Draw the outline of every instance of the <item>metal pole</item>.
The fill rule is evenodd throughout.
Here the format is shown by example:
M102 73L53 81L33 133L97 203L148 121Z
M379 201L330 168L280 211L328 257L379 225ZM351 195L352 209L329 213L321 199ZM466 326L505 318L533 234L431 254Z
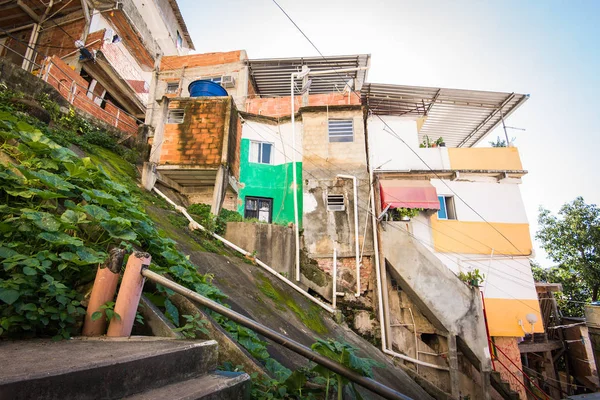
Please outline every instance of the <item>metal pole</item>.
M332 268L333 282L333 288L332 305L333 309L336 309L337 295L337 251L334 247L333 252L333 264Z
M171 290L201 305L210 309L235 322L250 329L279 344L340 375L387 399L411 400L412 399L372 379L362 376L346 367L332 360L313 351L309 348L292 340L285 336L259 323L205 297L166 278L145 268L141 272L142 276Z
M294 79L295 73L292 73L290 78L291 104L291 113L292 135L292 158L293 180L293 187L294 195L293 194L294 213L295 246L295 257L296 277L296 281L300 281L300 252L299 229L298 202L297 174L296 159L295 111L294 94Z

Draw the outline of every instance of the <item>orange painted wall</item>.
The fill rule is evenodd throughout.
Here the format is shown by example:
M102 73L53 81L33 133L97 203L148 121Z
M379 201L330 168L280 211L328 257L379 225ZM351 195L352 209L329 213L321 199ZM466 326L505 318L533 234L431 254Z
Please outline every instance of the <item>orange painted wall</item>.
M519 320L523 321L523 325L529 334L531 326L527 320L526 315L531 313L536 315L538 319L534 326L534 333L543 333L543 328L539 305L539 301L532 299L516 299L494 298L485 298L485 305L487 318L491 336L500 336L523 337L525 333L518 323Z
M503 148L448 148L448 153L452 170L521 170L523 169L519 154L518 149L513 147L507 147Z
M435 214L431 218L432 235L434 247L437 252L444 253L491 254L493 248L495 254L516 255L530 255L532 251L532 245L528 223L492 223L451 220L439 220ZM507 238L514 244L516 248L505 239Z

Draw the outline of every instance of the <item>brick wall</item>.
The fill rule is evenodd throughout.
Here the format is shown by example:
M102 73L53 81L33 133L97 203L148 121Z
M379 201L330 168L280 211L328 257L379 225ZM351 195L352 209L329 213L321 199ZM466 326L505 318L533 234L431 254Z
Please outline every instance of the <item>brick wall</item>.
M235 51L199 54L184 56L166 56L161 59L160 71L163 71L176 69L180 69L184 67L189 68L215 65L222 64L235 63L241 61L241 50Z
M217 98L213 99L203 98L191 98L182 100L174 100L169 103L169 110L178 109L185 109L184 122L181 124L165 124L164 135L159 164L208 166L216 167L221 164L221 160L223 149L223 138L225 134L225 120L230 103L230 99Z
M42 72L42 76L47 76L47 82L58 90L61 95L71 102L75 108L79 109L127 133L137 133L137 123L134 118L126 114L111 103L107 101L104 110L87 96L88 83L74 70L58 57L54 56L49 60L45 72ZM71 91L73 82L75 82L74 96Z
M497 357L502 363L496 362L496 369L500 372L502 379L510 384L511 389L519 393L520 399L524 400L528 398L525 389L522 384L523 380L522 374L520 370L522 370L521 355L517 342L518 338L512 337L493 337L494 343L505 355L500 352L497 352ZM516 375L519 379L515 378Z
M344 257L342 258L337 258L338 280L338 291L346 290L349 291L356 291L356 265L354 257ZM363 257L360 271L361 293L367 290L372 271L372 266L371 257ZM333 258L319 258L317 261L319 268L328 274L332 276L333 266Z
M74 43L74 39L76 40L81 39L85 26L85 19L81 18L72 22L61 25L57 27L49 23L47 29L43 29L40 34L38 42L38 48L41 54L53 55L59 57L63 57L77 50ZM66 20L80 17L82 13L78 12L69 15L64 18ZM41 63L41 56L37 62Z
M291 112L291 97L262 98L252 98L247 100L246 111L250 113L274 117L290 116ZM317 94L309 95L308 106L341 105L356 105L360 104L360 97L352 93L347 94L335 93ZM297 112L302 104L302 96L295 96L294 101L294 108Z

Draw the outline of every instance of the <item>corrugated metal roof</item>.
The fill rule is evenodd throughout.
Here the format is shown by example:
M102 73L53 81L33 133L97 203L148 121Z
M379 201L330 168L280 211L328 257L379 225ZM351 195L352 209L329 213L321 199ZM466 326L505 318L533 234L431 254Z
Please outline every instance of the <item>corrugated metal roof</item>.
M370 55L366 54L341 56L285 58L267 59L257 59L247 60L251 78L258 94L262 96L290 96L290 77L292 73L301 71L304 64L312 71L318 71L369 66ZM338 73L334 72L330 74L311 77L310 93L315 94L329 93L343 90L348 80L355 79L355 90L360 90L366 79L366 70ZM298 91L302 86L302 78L296 81Z
M419 132L420 142L426 135L432 140L442 137L448 147L472 147L488 133L501 123L502 117L506 118L528 99L529 95L511 93L467 90L367 83L363 86L361 92L363 104L367 105L372 113L379 115L407 115L427 117Z

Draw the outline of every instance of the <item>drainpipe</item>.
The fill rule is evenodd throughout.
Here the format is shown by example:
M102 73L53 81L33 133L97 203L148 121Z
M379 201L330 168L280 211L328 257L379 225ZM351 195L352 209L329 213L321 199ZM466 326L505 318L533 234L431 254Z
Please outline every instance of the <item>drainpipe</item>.
M302 72L293 73L290 75L291 109L292 139L292 149L293 147L292 155L293 183L294 197L293 195L294 203L294 218L295 240L295 256L296 276L296 280L300 282L300 252L299 229L298 202L296 154L295 115L294 90L294 79L306 76L309 72L308 68L304 66Z
M356 279L357 283L355 296L359 297L361 292L360 287L360 260L359 237L358 214L357 180L356 176L339 174L338 173L337 178L346 179L352 179L353 183L354 216L355 240L355 253L356 275Z

